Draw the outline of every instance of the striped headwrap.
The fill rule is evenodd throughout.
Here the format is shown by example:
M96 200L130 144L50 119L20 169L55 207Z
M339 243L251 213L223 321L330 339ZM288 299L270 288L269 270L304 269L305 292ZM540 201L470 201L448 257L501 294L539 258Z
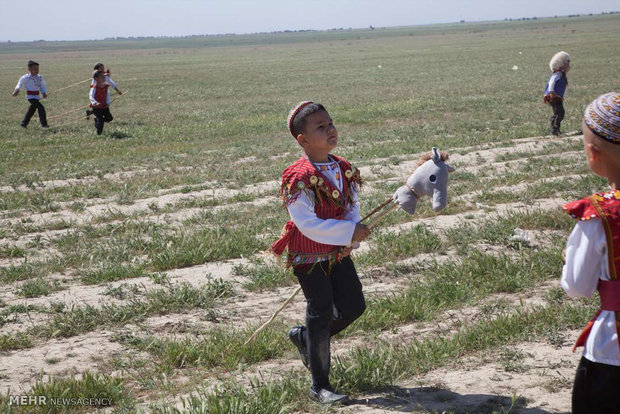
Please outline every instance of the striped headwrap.
M584 114L584 120L587 126L598 136L606 140L616 144L620 144L620 93L614 92L610 92L600 96L590 103L586 108Z
M293 122L298 113L305 107L310 104L315 103L311 101L302 101L297 104L291 109L287 118L287 126L291 134L296 138L295 134L293 132Z

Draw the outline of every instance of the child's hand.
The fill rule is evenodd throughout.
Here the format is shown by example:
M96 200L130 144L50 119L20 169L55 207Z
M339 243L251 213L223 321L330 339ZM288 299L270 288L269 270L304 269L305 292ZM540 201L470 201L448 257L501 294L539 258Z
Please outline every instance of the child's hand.
M360 242L362 241L369 236L371 231L370 230L367 226L361 223L357 223L352 237L352 242Z
M566 249L563 249L562 253L562 257L565 264L566 262Z
M46 93L42 93L42 97L45 98L47 98L47 94Z
M550 99L552 100L556 98L557 96L557 95L554 91L550 91L549 94Z
M116 92L120 95L122 95L122 91L120 89L116 89Z
M17 89L13 91L12 96L17 96L19 92L19 89Z

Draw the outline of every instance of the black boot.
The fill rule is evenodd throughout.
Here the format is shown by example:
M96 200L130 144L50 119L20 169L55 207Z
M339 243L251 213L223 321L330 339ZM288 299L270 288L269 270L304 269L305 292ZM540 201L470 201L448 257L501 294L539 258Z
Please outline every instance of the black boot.
M289 332L289 337L291 341L297 348L302 362L307 369L309 367L307 346L306 346L304 338L304 332L306 328L303 326L296 326L291 328Z
M345 394L341 394L334 390L331 386L327 386L319 389L315 389L314 387L310 389L310 398L315 401L326 404L340 403L344 403L349 401L349 397Z

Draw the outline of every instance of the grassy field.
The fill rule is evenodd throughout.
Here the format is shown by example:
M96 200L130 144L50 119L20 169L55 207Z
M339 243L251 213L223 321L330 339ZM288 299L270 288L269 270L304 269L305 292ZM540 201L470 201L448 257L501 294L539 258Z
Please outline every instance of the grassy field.
M129 39L83 42L4 43L0 45L0 130L0 412L92 412L93 406L10 406L10 395L108 399L107 412L206 413L383 412L387 410L422 413L552 413L569 411L572 378L579 355L570 353L570 344L596 307L596 300L568 301L559 286L562 247L573 224L558 208L565 202L605 188L605 182L589 173L581 152L580 119L584 106L599 94L620 89L618 77L620 15L374 29L161 39ZM334 341L333 382L355 398L351 407L321 408L306 399L309 378L286 335L289 326L304 319L304 301L299 297L257 341L246 347L243 340L297 287L295 277L264 254L288 217L276 196L280 171L299 156L299 149L285 129L288 108L306 98L326 104L340 131L339 153L360 167L367 184L361 196L362 211L369 211L400 186L420 155L434 146L449 152L457 171L451 175L449 207L438 215L425 200L414 217L393 212L354 255L369 304L363 317ZM92 121L83 120L88 90L86 80L95 62L104 62L124 93L110 105L115 120L97 137ZM541 102L551 56L562 49L572 56L562 138L547 137L551 110ZM36 117L25 131L18 125L27 106L24 96L9 97L29 58L39 61L50 95L44 102L52 128L42 131ZM524 229L532 239L527 243L511 238L516 228Z

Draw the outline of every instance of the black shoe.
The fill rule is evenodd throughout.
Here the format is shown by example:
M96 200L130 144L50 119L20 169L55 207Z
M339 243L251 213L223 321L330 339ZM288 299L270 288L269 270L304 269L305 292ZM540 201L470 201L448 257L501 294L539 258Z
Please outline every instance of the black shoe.
M327 404L341 403L345 403L349 401L349 397L344 394L340 394L334 390L330 387L328 388L322 388L318 390L311 388L309 394L311 399L320 403Z
M23 123L21 123L20 126L25 129L27 128L27 125Z
M558 129L552 129L551 133L552 135L557 136L561 135L561 131Z
M296 326L291 328L288 335L291 341L297 348L300 355L301 361L307 369L309 367L307 347L304 343L303 338L303 333L306 328L303 326Z
M41 127L45 130L49 129L49 125L44 125Z

